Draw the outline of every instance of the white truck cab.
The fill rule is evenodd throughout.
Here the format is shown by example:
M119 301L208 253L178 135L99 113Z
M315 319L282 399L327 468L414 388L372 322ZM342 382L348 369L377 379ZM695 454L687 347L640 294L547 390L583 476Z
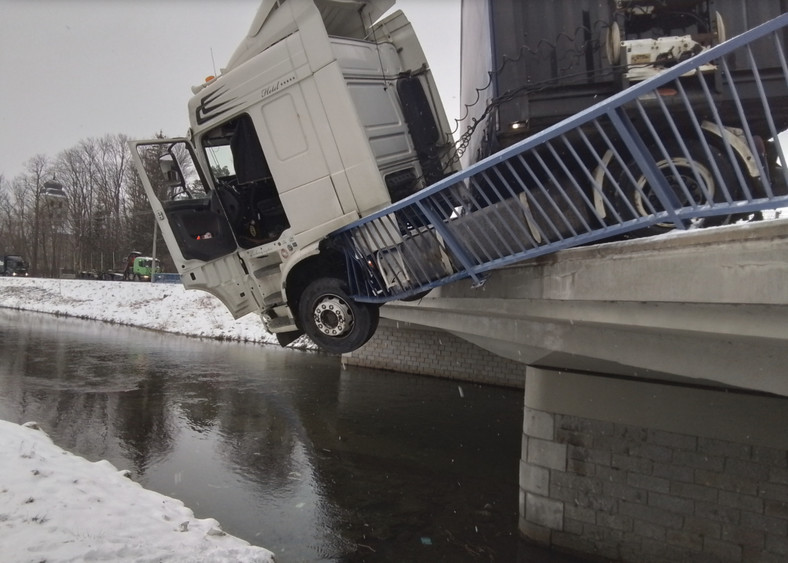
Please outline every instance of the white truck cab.
M248 34L219 76L193 89L194 95L188 104L191 126L186 138L132 141L131 152L158 223L185 288L205 290L219 298L236 318L258 312L269 330L285 345L305 332L324 350L340 354L362 346L376 330L378 305L356 302L347 295L345 257L324 244L328 234L421 189L456 170L447 120L425 57L409 22L399 10L375 24L395 0L263 0Z

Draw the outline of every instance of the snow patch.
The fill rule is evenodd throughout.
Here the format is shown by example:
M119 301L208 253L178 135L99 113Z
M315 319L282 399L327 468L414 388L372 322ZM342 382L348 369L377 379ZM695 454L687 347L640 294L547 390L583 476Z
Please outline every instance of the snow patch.
M119 471L108 461L92 462L58 448L34 421L21 426L0 420L0 543L5 561L28 562L125 561L196 562L274 562L271 552L224 533L215 519L198 519L182 502L145 489L130 479L128 471Z
M279 346L275 336L267 331L258 315L250 314L236 320L216 297L201 291L188 291L178 284L156 284L140 282L0 277L0 307L34 311L133 326L190 336L266 344ZM289 347L314 350L316 346L303 336Z

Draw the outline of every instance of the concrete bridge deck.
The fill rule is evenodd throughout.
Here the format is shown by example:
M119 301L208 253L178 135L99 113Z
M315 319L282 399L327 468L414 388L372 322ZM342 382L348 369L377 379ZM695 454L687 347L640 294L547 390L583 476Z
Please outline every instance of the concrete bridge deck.
M397 302L381 307L381 317L447 331L498 355L532 366L609 374L639 378L717 384L788 396L788 218L684 232L573 249L506 269L494 271L483 287L474 290L467 281L439 288L418 302Z

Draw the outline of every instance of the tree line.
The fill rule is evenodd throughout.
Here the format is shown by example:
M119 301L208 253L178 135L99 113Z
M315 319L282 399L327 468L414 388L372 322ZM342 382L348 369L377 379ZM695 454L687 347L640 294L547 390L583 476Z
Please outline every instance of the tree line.
M149 256L153 249L154 217L127 146L128 136L118 134L83 140L51 159L41 154L28 160L22 173L10 179L0 174L0 255L21 254L27 262L30 275L56 278L64 272L103 272L121 269L126 257L133 249ZM156 249L164 271L173 271L170 257L159 233Z

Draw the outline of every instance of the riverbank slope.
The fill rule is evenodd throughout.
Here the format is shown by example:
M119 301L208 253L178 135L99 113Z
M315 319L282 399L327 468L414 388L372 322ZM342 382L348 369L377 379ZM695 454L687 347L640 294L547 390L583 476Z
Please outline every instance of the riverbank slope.
M218 299L203 291L186 291L181 284L86 280L0 277L0 307L40 312L140 327L190 336L278 345L275 336L266 331L258 315L251 314L235 320ZM301 339L290 346L311 349L315 346L306 339Z
M195 519L193 512L179 501L143 488L106 461L91 462L61 449L33 422L23 425L0 421L0 552L4 561L25 562L117 561L198 562L274 562L273 553L224 533L215 519ZM40 312L134 326L190 336L275 344L275 338L265 330L259 318L251 315L235 321L219 301L206 293L184 290L181 285L81 280L0 277L0 307Z

